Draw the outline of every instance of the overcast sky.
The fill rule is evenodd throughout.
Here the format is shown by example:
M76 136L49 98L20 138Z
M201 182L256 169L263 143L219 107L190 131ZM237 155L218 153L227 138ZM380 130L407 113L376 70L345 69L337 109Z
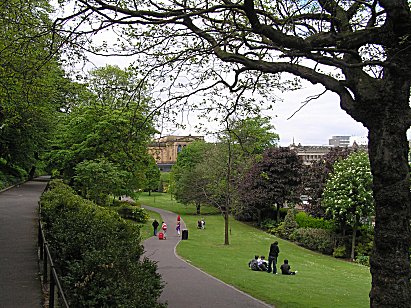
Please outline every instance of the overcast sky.
M304 82L302 88L299 90L282 93L274 93L280 99L274 103L274 108L269 114L272 118L272 123L275 128L275 132L279 134L281 147L291 145L294 139L295 144L310 145L329 145L328 140L334 136L368 136L368 130L360 123L355 121L344 111L339 107L339 99L337 95L331 92L327 92L318 99L311 101L293 116L290 118L293 113L299 109L307 97L322 93L324 88L320 85L313 85L308 82ZM196 132L193 127L198 121L194 115L190 119L185 119L187 126L186 130L176 129L171 125L168 127L158 127L161 131L162 136L173 134L176 135L201 135L201 133ZM107 64L117 65L123 68L128 64L123 57L118 59L111 57L99 57L98 59L94 58L93 61L96 66L103 66ZM411 129L408 132L408 139L411 140Z

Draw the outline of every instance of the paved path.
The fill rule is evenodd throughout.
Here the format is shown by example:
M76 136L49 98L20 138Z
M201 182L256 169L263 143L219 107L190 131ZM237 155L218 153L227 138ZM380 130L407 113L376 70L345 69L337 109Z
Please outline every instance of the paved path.
M45 181L33 180L0 193L0 308L32 308L41 307L42 295L38 272L37 253L37 211L39 199L47 184Z
M160 299L161 302L168 302L168 307L173 308L195 308L199 307L216 308L224 307L229 308L233 307L240 308L266 308L270 306L234 288L190 265L177 256L175 252L175 248L181 238L176 235L175 227L177 215L170 212L147 206L143 207L159 213L168 226L167 236L167 240L160 240L156 237L152 237L144 241L145 255L150 259L158 262L158 270L166 284ZM182 229L186 228L182 220ZM190 240L190 233L188 233L188 240Z

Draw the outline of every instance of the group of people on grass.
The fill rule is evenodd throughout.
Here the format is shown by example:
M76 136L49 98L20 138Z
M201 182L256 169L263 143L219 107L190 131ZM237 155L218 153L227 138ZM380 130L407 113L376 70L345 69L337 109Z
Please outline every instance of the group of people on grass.
M261 256L255 255L255 258L250 261L248 265L252 270L257 271L264 271L270 273L277 274L277 261L280 250L279 249L277 240L270 245L270 247L268 259L268 263L266 259L265 261L265 256ZM287 259L285 259L283 264L280 267L281 273L284 275L295 275L298 271L291 271L291 267L289 264Z

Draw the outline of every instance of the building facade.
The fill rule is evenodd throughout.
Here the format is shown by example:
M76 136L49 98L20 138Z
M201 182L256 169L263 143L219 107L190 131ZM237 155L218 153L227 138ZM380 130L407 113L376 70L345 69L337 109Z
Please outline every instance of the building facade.
M329 152L332 147L333 146L303 146L300 144L297 145L293 144L289 146L290 149L295 151L300 158L302 159L303 164L308 165L312 164L315 161L322 159L324 155L325 155Z
M350 145L350 136L332 136L331 140L330 138L329 141L329 145L335 147L345 147Z
M185 147L192 142L199 140L204 141L204 136L179 136L171 135L156 139L149 145L148 150L151 155L152 155L161 171L165 172L169 172L172 166L176 163L178 154Z

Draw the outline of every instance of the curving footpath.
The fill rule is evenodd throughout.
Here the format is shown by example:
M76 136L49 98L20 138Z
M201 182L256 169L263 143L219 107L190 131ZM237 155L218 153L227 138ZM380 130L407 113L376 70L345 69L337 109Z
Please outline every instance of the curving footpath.
M272 307L217 279L184 261L176 255L175 248L180 240L175 231L175 227L177 215L171 212L147 206L143 206L149 210L154 211L159 213L168 226L167 236L167 240L160 240L154 236L144 241L145 256L152 260L157 262L158 271L162 276L165 286L162 294L160 298L160 302L167 302L169 308L195 308L199 307L216 308L225 307L248 308L252 307L259 308L263 308ZM185 229L184 220L181 223L181 230Z
M39 199L47 184L47 178L38 178L33 180L1 192L0 197L0 307L5 308L30 308L41 307L42 295L40 282L38 272L37 249L36 245L37 241L37 212Z

